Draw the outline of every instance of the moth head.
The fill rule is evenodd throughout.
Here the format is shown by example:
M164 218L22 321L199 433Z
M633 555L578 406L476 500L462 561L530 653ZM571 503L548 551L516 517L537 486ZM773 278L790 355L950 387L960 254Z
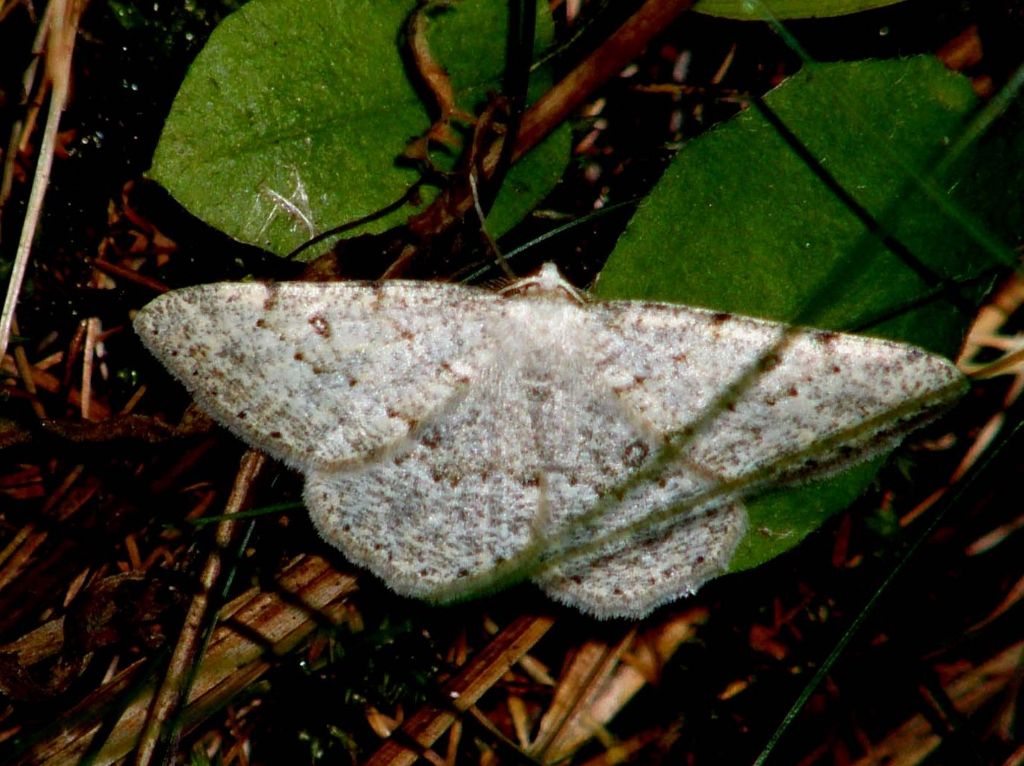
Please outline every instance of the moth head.
M574 303L583 304L587 302L586 296L563 277L554 263L546 261L535 274L523 278L509 285L499 292L505 296L530 297L536 296L548 299L559 296Z

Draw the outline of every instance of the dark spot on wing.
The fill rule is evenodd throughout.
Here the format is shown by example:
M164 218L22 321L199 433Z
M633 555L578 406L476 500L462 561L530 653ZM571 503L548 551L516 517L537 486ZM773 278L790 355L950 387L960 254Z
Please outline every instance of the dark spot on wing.
M315 314L308 319L309 323L315 333L326 339L331 337L331 327L327 320L319 314Z
M622 461L625 466L634 469L639 468L646 460L649 454L649 448L645 443L639 440L636 440L625 447L622 457Z
M469 378L463 374L457 373L447 361L441 361L438 366L441 370L454 376L457 381L461 384L469 383Z
M548 387L534 384L528 386L527 392L530 399L538 401L546 401L550 399L552 393Z
M388 418L392 420L398 420L404 423L407 428L410 432L415 430L419 424L418 420L392 408L387 408L385 411Z

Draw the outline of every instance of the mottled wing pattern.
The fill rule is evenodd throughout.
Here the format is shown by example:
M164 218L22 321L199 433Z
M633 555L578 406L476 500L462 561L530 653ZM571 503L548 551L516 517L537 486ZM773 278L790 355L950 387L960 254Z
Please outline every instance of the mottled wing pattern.
M793 328L780 324L666 304L611 302L584 307L591 326L585 341L594 367L593 386L606 386L620 402L622 419L634 424L662 449L647 460L644 480L622 487L621 497L604 497L596 511L568 526L560 544L588 554L574 556L536 578L553 597L598 615L641 615L696 588L725 569L746 529L746 514L738 499L757 488L791 478L819 476L892 447L909 431L934 416L963 390L963 378L950 362L906 345L849 335ZM729 492L730 481L742 485Z
M546 296L506 299L481 345L489 351L479 356L464 393L425 419L413 433L385 455L348 470L314 471L307 480L306 499L316 524L350 559L371 569L401 593L423 597L458 588L462 582L474 580L540 546L559 545L574 526L607 493L622 485L659 445L625 416L614 392L594 383L594 369L587 337L587 313L575 303ZM645 496L628 502L630 518L643 518ZM585 600L562 599L596 612ZM620 507L617 517L625 526L629 520Z
M676 434L684 445L683 459L717 481L730 480L767 468L771 479L822 473L869 457L892 446L909 431L935 416L965 390L964 378L951 362L908 345L860 336L792 327L787 325L675 305L624 301L596 304L589 309L596 323L604 326L604 337L595 346L598 368L634 415L658 434ZM840 436L843 447L829 443Z
M492 326L494 309L503 301L488 291L424 282L211 284L175 291L157 299L140 311L134 326L152 352L184 383L204 410L251 444L301 470L343 466L360 461L400 439L463 386L484 331Z

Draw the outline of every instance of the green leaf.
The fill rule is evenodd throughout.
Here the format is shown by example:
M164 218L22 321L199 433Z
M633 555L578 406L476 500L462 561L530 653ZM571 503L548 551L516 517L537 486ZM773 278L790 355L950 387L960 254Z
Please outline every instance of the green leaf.
M397 200L418 178L418 170L395 163L410 139L422 134L432 123L427 109L408 77L398 42L407 16L417 5L411 0L254 0L226 19L216 30L192 66L176 98L154 157L151 174L196 216L236 238L284 254L322 230L365 216ZM459 105L468 111L499 86L504 64L506 13L505 5L479 0L464 0L431 20L429 36L433 55L449 69ZM497 235L524 216L559 179L568 155L568 128L553 136L512 169L488 221ZM359 230L379 232L404 220L413 210L408 207ZM549 44L553 33L550 16L539 13L537 50ZM547 86L543 74L530 83L537 91ZM436 160L450 165L453 158L438 154ZM433 197L427 188L423 202Z
M897 4L904 0L699 0L694 7L694 11L709 15L740 20L764 20L769 17L784 19L824 18L845 15Z
M1022 148L1019 124L960 146L956 138L969 129L979 106L968 82L928 56L908 60L821 65L806 68L764 98L769 108L839 184L840 191L828 187L761 112L753 108L684 147L632 221L602 273L596 292L602 298L650 299L687 304L830 329L850 329L882 316L892 317L871 327L870 334L911 342L946 355L955 355L969 318L943 299L904 310L936 289L897 256L855 216L839 196L846 192L935 275L960 282L975 277L999 259L1011 264L1013 256L993 239L996 234L1015 241L1021 237ZM750 529L732 563L732 570L754 566L795 545L829 515L846 506L872 478L878 460L830 480L763 496L749 503ZM950 157L950 146L965 149Z

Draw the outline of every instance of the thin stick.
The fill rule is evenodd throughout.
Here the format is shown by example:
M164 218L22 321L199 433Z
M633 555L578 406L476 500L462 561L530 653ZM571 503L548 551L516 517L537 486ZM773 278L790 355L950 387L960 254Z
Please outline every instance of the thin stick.
M222 570L221 552L230 545L236 523L233 516L244 505L253 482L265 463L266 457L261 453L249 449L243 457L235 483L225 508L225 515L233 517L220 523L217 530L216 545L210 553L201 576L199 592L193 597L165 676L151 708L141 735L133 763L137 766L146 766L154 761L160 744L170 745L177 732L171 731L168 737L160 736L174 719L188 692L192 670L204 648L204 637L209 634L205 629L213 591Z
M78 24L84 5L83 0L54 0L47 13L50 22L47 51L47 78L52 84L48 115L40 147L40 155L35 174L2 314L0 314L0 359L6 353L17 301L23 281L49 181L56 146L59 121L68 99L72 57Z
M640 54L655 35L660 33L681 14L693 6L694 0L648 0L593 53L572 70L567 76L543 95L523 116L512 157L513 162L529 151L591 96L595 90L613 77Z

